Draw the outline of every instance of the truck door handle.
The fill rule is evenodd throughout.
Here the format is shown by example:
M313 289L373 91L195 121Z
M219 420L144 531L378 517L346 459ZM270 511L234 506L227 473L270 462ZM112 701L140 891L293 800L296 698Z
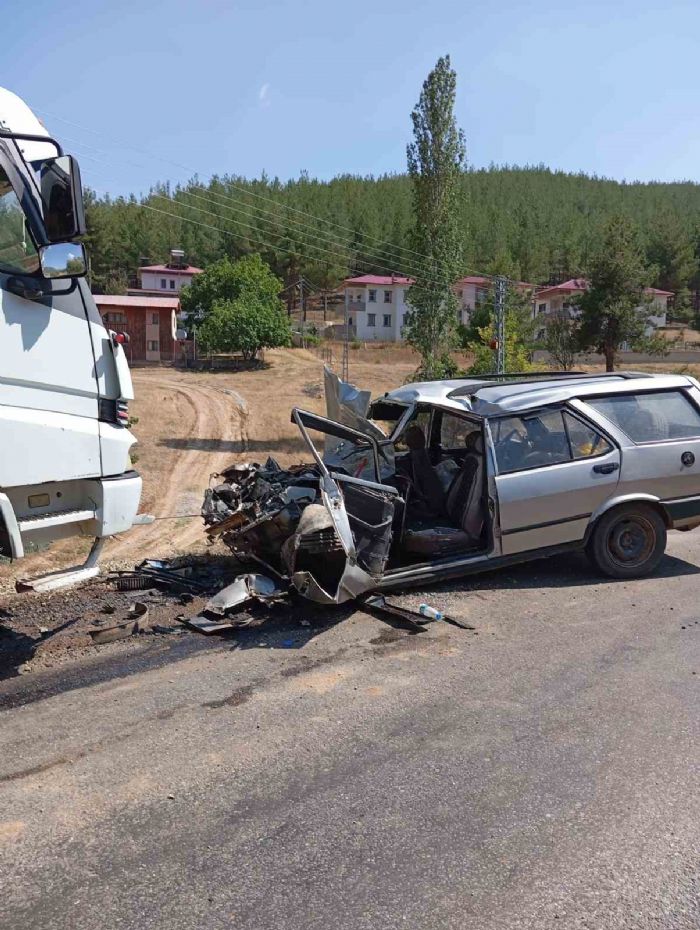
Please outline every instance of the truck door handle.
M615 462L609 462L605 463L597 464L593 466L593 472L600 474L611 474L619 469L619 463Z

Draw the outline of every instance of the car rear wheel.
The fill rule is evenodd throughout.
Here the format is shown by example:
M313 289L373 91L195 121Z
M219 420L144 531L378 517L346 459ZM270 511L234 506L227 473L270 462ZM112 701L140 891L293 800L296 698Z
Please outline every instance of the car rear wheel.
M634 578L648 575L656 569L665 551L667 535L664 520L655 508L643 503L631 503L615 508L601 517L596 525L586 551L594 566L606 575L616 578Z

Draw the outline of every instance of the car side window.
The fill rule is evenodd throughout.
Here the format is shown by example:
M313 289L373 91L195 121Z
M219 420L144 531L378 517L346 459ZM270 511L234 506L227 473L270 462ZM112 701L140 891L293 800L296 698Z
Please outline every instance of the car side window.
M601 414L626 433L635 443L650 442L684 438L700 437L700 413L682 391L658 391L638 394L626 394L597 398L585 398L585 403Z
M394 446L396 452L404 452L408 450L408 446L405 439L408 429L413 426L419 427L423 434L426 446L430 444L430 432L431 416L432 410L423 408L425 409L419 409L406 425L401 434L395 441Z
M501 418L491 422L491 431L495 446L496 456L500 474L570 461L571 457L568 438L561 410L555 411L541 411L536 414L513 417Z
M465 445L466 437L471 433L478 429L475 423L455 415L449 413L443 412L441 416L440 431L440 445L443 450L451 450L464 449Z
M606 454L612 450L611 444L602 434L569 413L565 411L563 415L567 430L571 448L572 458L578 459Z

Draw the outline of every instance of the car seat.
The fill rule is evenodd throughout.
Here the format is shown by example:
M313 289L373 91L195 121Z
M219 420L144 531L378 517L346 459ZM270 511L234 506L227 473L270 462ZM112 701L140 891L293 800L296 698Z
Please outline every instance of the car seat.
M430 460L429 454L426 448L426 440L422 428L416 424L412 424L405 432L405 441L409 451L408 458L409 476L412 482L412 494L411 509L425 517L438 517L445 514L445 493L440 479Z
M478 430L467 435L466 442L467 450L460 469L449 489L446 500L446 513L453 525L438 521L411 526L404 532L402 547L404 551L411 554L438 557L475 547L479 542L482 534L484 519L482 498L484 469L484 453L482 432Z

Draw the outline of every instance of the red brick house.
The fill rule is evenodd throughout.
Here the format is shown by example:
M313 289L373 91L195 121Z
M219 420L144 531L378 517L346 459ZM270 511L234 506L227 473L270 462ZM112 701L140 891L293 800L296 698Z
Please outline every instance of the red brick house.
M126 332L129 336L129 343L124 347L130 363L147 362L172 362L178 357L179 349L176 339L177 319L176 315L179 308L179 298L147 295L93 295L106 327L117 332Z

